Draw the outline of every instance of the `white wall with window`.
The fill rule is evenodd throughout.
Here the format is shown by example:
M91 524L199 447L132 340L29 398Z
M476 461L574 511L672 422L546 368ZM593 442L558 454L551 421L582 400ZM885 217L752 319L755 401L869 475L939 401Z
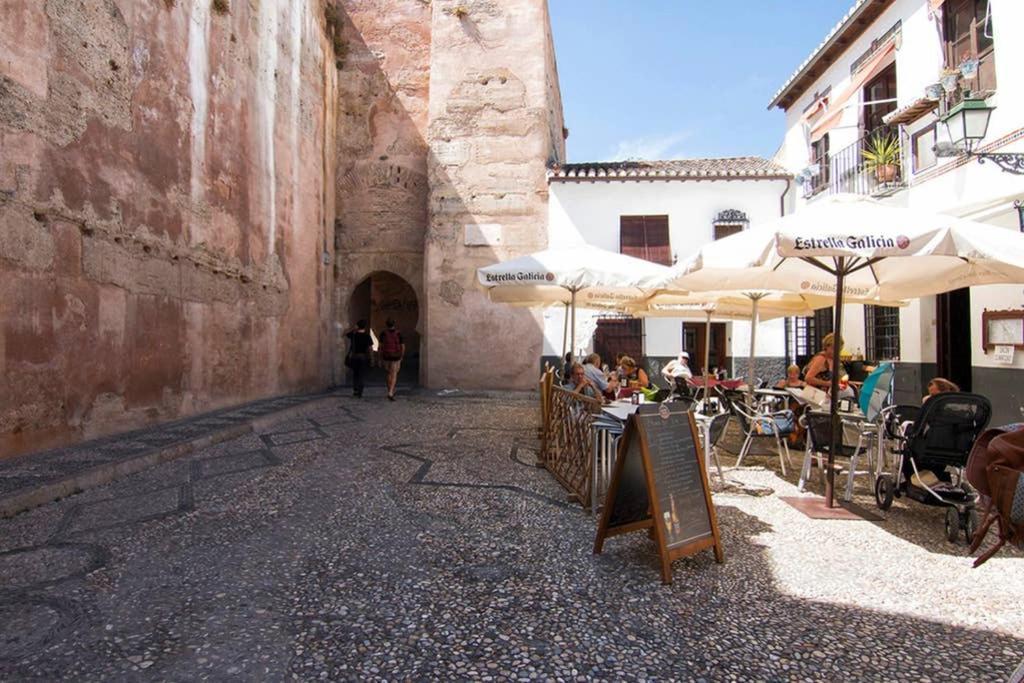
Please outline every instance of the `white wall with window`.
M655 239L662 220L666 221L672 261L685 259L707 242L753 223L774 219L791 203L792 183L788 177L744 180L706 179L681 180L601 178L593 180L567 181L552 178L549 187L549 243L552 248L585 242L608 250L635 253L638 237L623 245L623 229L635 234L639 227L624 228L624 221L634 226L641 223L655 227L645 233ZM643 321L643 352L646 357L666 359L675 356L681 349L684 321L680 318L649 318ZM757 335L757 355L782 359L785 347L783 320L763 322ZM738 321L725 324L725 356L745 359L749 353L750 324ZM558 356L562 348L565 313L559 307L545 310L545 356ZM592 318L608 314L588 311L580 314L577 324L579 346L587 352L591 349L589 332L597 327ZM703 323L691 319L687 324L703 333ZM737 362L737 371L741 373L746 364Z
M992 229L1021 230L1020 219L1012 201L1024 198L1024 177L962 154L943 156L933 148L947 136L939 116L968 90L993 108L986 135L979 145L980 152L1024 153L1024 42L1020 36L1024 21L1024 1L1009 0L893 0L829 65L808 63L821 74L816 78L790 81L773 103L786 108L786 133L776 161L807 179L826 145L831 167L808 180L795 199L795 211L836 188L837 156L864 134L871 93L857 82L865 76L855 68L862 64L872 69L894 68L896 76L896 100L886 121L899 140L899 181L886 185L871 178L856 190L893 204L955 215L989 224ZM920 365L923 373L959 372L964 382L989 388L1004 383L1007 369L1024 370L1024 359L1019 352L1011 366L1000 365L981 346L981 320L984 309L1019 309L1024 303L1024 286L981 287L913 301L898 312L899 359ZM846 307L844 329L848 347L875 348L878 340L869 339L879 321L860 307ZM941 87L928 94L929 86L940 83L943 68L959 66L964 57L981 59L975 75L960 75L950 92ZM826 142L813 139L831 115ZM881 63L872 64L865 56L885 50ZM851 23L835 37L861 31ZM894 330L891 315L882 321L884 330ZM1019 399L1006 396L1006 402L1024 403L1024 391ZM845 92L851 96L835 108ZM821 173L833 175L823 183Z

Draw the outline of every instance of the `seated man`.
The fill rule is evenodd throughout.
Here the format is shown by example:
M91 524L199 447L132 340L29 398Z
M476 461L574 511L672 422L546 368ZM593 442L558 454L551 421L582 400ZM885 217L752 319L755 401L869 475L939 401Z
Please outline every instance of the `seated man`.
M601 393L591 381L587 377L583 366L578 363L573 363L571 367L570 378L569 382L563 385L563 388L586 397L601 400Z
M689 354L685 351L681 351L676 359L672 360L663 367L661 371L662 377L671 384L676 384L676 379L687 379L692 378L692 371L689 366Z

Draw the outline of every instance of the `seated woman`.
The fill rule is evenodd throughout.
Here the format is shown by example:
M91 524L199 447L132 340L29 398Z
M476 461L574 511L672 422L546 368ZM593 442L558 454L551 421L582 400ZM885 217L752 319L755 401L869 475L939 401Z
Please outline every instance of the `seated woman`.
M930 397L940 393L953 392L959 392L961 387L946 378L936 377L931 380L927 386L928 393L922 398L922 404L927 401Z
M651 383L647 374L643 369L639 367L634 359L628 356L624 356L621 360L622 370L624 374L620 378L620 383L632 389L645 389L650 388Z
M793 364L789 366L788 365L786 377L775 384L775 389L798 388L802 388L807 384L800 378L800 369L798 365Z
M601 393L593 383L587 377L583 366L579 363L574 362L571 367L570 378L569 382L563 385L563 388L586 397L601 400Z

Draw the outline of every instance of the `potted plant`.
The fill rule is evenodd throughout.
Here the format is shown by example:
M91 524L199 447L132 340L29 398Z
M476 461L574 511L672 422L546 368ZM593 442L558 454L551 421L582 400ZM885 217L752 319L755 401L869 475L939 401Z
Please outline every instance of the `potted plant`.
M961 74L959 68L948 67L943 69L940 75L940 82L947 93L953 93L957 88Z
M900 148L897 137L891 133L877 132L870 139L861 153L864 160L864 169L875 174L876 179L881 183L888 183L893 181L898 173L900 158Z
M972 78L976 76L980 63L978 59L965 55L959 66L959 71L964 78Z

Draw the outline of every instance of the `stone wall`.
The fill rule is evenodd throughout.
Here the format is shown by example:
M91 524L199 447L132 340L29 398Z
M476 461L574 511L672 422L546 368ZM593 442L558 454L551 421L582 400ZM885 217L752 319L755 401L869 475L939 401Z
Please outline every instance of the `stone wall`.
M336 70L325 28L324 0L229 0L227 12L216 11L210 0L4 0L0 25L0 392L0 456L278 394L326 386L332 353L329 249L334 241L334 133Z
M375 272L391 272L409 283L421 303L423 299L423 246L427 220L427 154L426 137L431 45L430 23L431 5L423 0L347 0L340 5L347 51L344 68L339 72L337 159L337 209L335 295L339 333L352 326L349 302L359 283ZM341 379L340 352L334 362L335 377ZM402 328L409 337L416 331Z
M433 9L428 133L429 223L424 249L425 329L424 378L429 387L533 388L537 382L536 364L543 348L540 313L491 304L475 283L477 267L547 247L547 202L546 163L564 157L561 114L546 0L434 0Z

